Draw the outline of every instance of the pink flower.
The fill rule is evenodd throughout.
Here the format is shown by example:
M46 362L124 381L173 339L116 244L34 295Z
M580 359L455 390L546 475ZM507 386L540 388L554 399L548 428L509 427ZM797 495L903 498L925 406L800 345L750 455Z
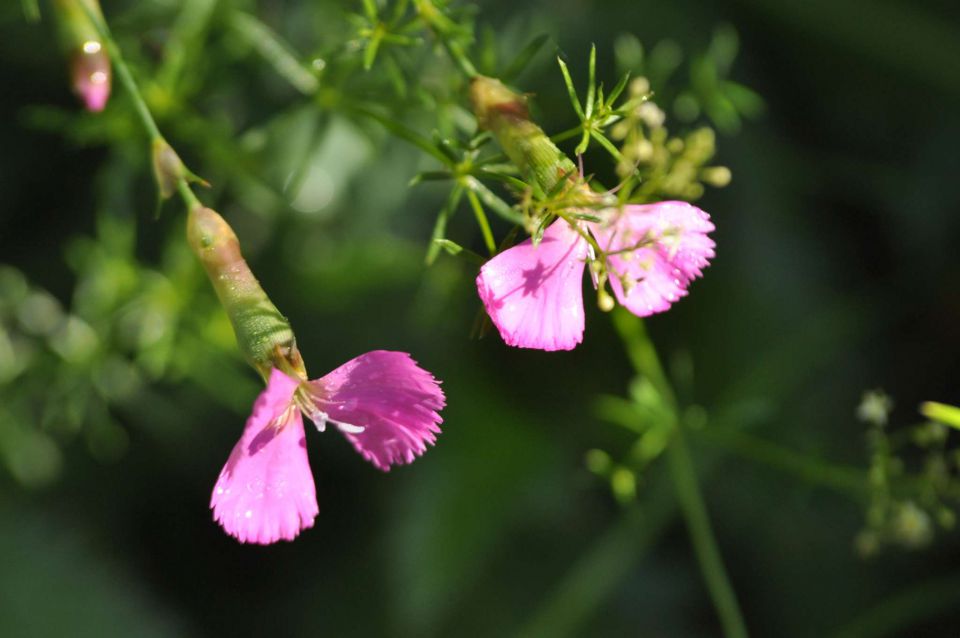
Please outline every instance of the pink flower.
M547 228L540 243L536 247L528 240L503 252L484 264L477 278L478 291L489 315L508 345L547 350L570 350L582 341L584 322L582 295L582 274L591 248L582 235L565 221L559 220ZM582 224L592 234L605 256L606 273L618 301L634 314L642 317L664 311L686 294L689 283L700 276L714 254L715 243L707 234L715 229L706 212L684 202L670 201L647 205L632 205L603 212L607 220Z
M411 462L435 442L442 420L438 414L446 401L437 381L405 353L375 350L355 358L318 380L302 381L273 368L266 389L259 395L241 436L219 476L210 499L214 517L227 533L243 542L269 544L281 539L290 540L312 525L318 512L315 489L307 455L302 413L309 417L322 432L328 422L336 426L363 456L381 470L388 471L392 465Z

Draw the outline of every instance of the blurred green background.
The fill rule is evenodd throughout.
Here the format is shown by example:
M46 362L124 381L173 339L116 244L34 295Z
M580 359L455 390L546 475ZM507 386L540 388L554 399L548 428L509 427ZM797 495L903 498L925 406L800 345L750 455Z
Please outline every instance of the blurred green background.
M146 142L120 86L101 117L79 112L45 4L43 23L29 24L15 1L0 10L0 439L0 636L716 636L720 630L663 468L657 463L640 475L637 502L622 505L583 462L589 448L622 455L634 439L596 414L598 395L624 395L633 373L607 317L588 302L585 342L571 353L545 353L507 348L494 333L478 341L469 336L480 305L473 287L476 266L444 255L428 269L422 259L445 186L406 184L435 161L339 106L334 93L306 101L244 40L231 15L239 8L261 18L308 61L350 38L352 3L285 0L195 2L192 11L177 0L115 1L103 8L172 144L215 187L200 194L235 226L251 265L278 307L290 318L313 377L369 349L404 349L442 380L449 400L439 444L413 464L382 475L333 433L307 436L321 511L315 526L295 541L266 548L238 545L211 521L209 493L260 385L235 352L229 327L183 240L183 209L171 202L156 221ZM718 25L735 28L741 50L729 76L764 97L764 115L718 132L718 162L731 168L734 182L698 201L716 221L717 258L687 299L646 323L686 403L705 407L708 428L743 428L799 455L867 472L866 428L854 415L863 391L881 386L894 397L893 424L914 423L920 400L958 402L960 167L960 23L955 3L943 1L676 1L482 2L479 35L507 61L535 34L552 38L514 85L535 95L536 114L550 133L575 125L553 54L559 48L577 78L584 78L590 43L597 43L599 76L609 87L619 78L614 43L633 33L647 48L669 39L686 54L676 77L687 84L688 61L705 52ZM703 438L693 442L710 514L749 628L754 636L949 636L960 629L960 541L947 531L915 551L892 546L865 560L853 544L865 521L863 500L743 458ZM425 134L467 102L443 68L427 63L406 90L444 96L436 110L405 108L401 119ZM449 236L480 251L482 242L465 206L451 222ZM411 101L365 79L357 67L351 90L376 100ZM164 45L183 36L182 60L170 64ZM399 61L438 58L429 44Z

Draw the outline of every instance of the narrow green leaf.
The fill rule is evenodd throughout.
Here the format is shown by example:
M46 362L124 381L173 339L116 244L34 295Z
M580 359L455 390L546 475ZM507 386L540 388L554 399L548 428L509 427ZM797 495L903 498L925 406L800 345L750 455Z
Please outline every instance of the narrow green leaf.
M591 131L590 127L585 126L582 132L581 139L574 151L576 155L581 155L587 150L591 136Z
M376 23L378 15L378 11L375 0L363 0L363 6L365 15L369 21Z
M623 92L630 78L630 73L626 72L611 92L606 101L607 104L612 107L615 102Z
M398 0L394 5L390 20L392 24L399 22L404 16L409 6L409 0Z
M467 187L476 192L481 201L497 215L506 220L516 224L522 224L524 218L518 212L494 193L481 182L473 177L467 177Z
M622 161L622 156L620 152L612 142L604 135L598 131L594 131L593 138L610 153L617 162Z
M956 429L960 429L960 407L932 401L928 401L921 404L919 411L925 417L931 420Z
M493 137L492 132L486 130L479 133L469 140L467 147L471 150L476 150L491 141Z
M451 162L458 163L461 159L460 155L451 140L447 138L443 138L437 131L434 131L433 138L434 146L448 157Z
M550 214L546 214L541 220L537 228L531 237L533 245L535 246L539 244L547 227L556 219L556 215Z
M407 95L407 83L406 79L403 75L403 71L392 55L387 52L383 57L383 68L386 70L388 78L397 96L402 99L406 99Z
M561 57L557 56L557 60L561 70L571 104L581 121L585 119L584 112L579 102L579 99L567 66Z
M364 51L363 64L364 70L369 71L372 67L377 55L378 50L384 34L381 28L378 25L367 44Z
M448 220L456 211L463 193L463 188L458 184L452 190L445 205L441 210L437 217L431 237L431 240L425 260L426 265L432 265L436 259L442 246L440 242L444 237Z
M465 258L469 261L481 266L486 262L485 258L475 252L465 248L454 242L448 239L435 239L434 244L452 256L457 256Z
M401 46L417 46L423 44L423 39L419 37L403 35L384 31L382 38L384 42Z
M288 44L281 39L271 28L252 15L237 11L229 17L229 24L233 32L259 53L267 62L271 64L277 73L304 95L312 95L317 91L319 84L318 78L303 66Z
M467 190L468 199L480 228L487 248L492 257L496 252L496 246L488 220L481 203L473 190Z
M552 136L549 138L555 143L559 143L575 137L581 133L583 129L583 125L582 124Z
M549 34L541 34L529 42L511 62L503 72L500 77L503 82L509 83L523 72L532 59L549 39Z
M491 167L480 167L477 173L470 173L479 178L491 178L511 186L517 190L522 192L528 188L528 184L515 176L503 173L498 170L491 170Z
M353 105L352 110L357 113L375 120L396 136L419 148L435 158L445 165L452 166L450 159L427 139L406 126L363 105Z
M599 223L603 221L603 219L595 215L590 215L592 214L577 212L579 213L569 213L571 217L576 219L595 223Z
M453 178L453 174L448 171L424 171L414 176L409 182L408 186L414 186L422 182L429 181L441 181L448 180Z
M594 109L594 102L596 87L596 46L592 43L589 61L588 80L588 87L585 108L585 119L589 120L592 117Z

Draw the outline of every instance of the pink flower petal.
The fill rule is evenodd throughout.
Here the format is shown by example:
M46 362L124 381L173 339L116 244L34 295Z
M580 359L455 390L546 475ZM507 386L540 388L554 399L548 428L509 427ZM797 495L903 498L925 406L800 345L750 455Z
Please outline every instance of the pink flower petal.
M700 276L714 254L715 242L707 235L715 229L707 213L685 202L669 201L653 204L627 206L607 225L593 224L591 228L603 250L614 251L626 249L646 240L654 240L654 244L608 257L611 268L610 283L619 302L640 317L664 311L686 294L689 283ZM617 272L636 282L629 292L625 292Z
M299 409L291 403L299 382L274 368L265 390L259 395L239 441L234 448L215 485L210 504L215 519L227 533L242 542L269 544L281 539L292 540L303 529L311 527L318 512L314 483L306 451L303 422Z
M322 378L310 382L318 409L335 424L359 452L379 469L387 471L391 465L411 462L426 450L427 444L434 444L442 420L437 412L445 405L445 399L438 383L430 373L420 368L407 353L387 351L373 351L351 360Z
M582 293L582 278L588 246L581 236L563 220L558 220L548 227L537 247L528 240L501 253L483 265L476 280L479 294L491 319L508 345L552 351L572 349L581 342L584 328L584 315Z

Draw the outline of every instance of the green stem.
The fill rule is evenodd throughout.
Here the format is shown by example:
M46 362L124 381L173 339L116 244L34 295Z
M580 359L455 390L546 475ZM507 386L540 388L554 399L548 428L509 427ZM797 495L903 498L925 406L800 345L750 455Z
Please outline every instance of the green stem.
M150 139L151 145L156 141L166 142L141 93L124 58L118 45L114 39L105 20L81 1L80 5L97 30L103 41L105 47L118 76L125 89L131 97L137 114ZM190 188L185 179L178 179L177 188L188 210L201 204Z
M674 433L666 452L676 493L700 566L703 577L720 619L725 635L729 638L746 638L748 634L735 594L725 568L699 486L694 464L686 443L675 393L664 371L655 347L646 333L643 322L619 308L613 315L614 324L620 335L635 370L649 380L658 391L665 405L671 410L674 423Z
M117 44L112 35L106 22L94 11L84 3L80 3L82 9L93 24L101 37L117 73L124 87L130 95L140 120L147 132L151 142L163 138L150 111L138 88Z
M711 427L696 431L696 436L739 456L767 466L787 474L791 474L807 483L832 489L861 502L868 494L869 490L864 470L819 460L751 435L728 428L719 428Z
M468 79L472 79L478 75L475 65L471 62L461 46L453 37L457 25L444 15L431 0L416 0L414 4L418 13L424 22L437 37L456 66Z
M677 496L701 569L702 574L719 615L725 636L732 638L746 638L748 634L737 600L722 559L698 482L695 470L682 428L679 424L666 451Z
M655 348L647 333L643 322L621 307L611 314L616 330L620 335L626 349L628 357L637 373L646 377L654 386L667 405L675 413L679 410L674 391L664 371Z
M202 207L202 204L193 192L186 179L180 178L177 183L177 188L185 204L189 210L200 207Z
M292 51L292 47L264 23L252 15L236 10L230 17L228 23L234 33L258 52L276 71L283 78L302 94L310 96L316 94L320 86L318 78L304 67L297 56Z

